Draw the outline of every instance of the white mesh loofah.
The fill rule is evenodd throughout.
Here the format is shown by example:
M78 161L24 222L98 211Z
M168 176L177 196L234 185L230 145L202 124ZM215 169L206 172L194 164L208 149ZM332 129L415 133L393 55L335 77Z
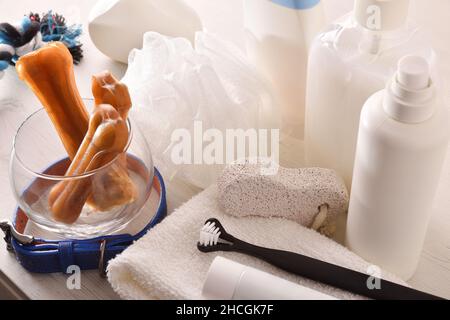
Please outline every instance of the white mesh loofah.
M133 108L132 115L143 131L150 143L156 165L168 179L175 176L195 185L204 188L215 182L220 173L224 169L224 165L190 164L175 165L171 156L173 144L171 140L172 133L178 129L187 129L191 135L193 143L203 143L194 139L194 121L201 121L203 132L214 127L225 135L225 129L265 129L278 128L277 112L271 94L265 84L235 46L204 32L196 33L195 50L187 39L166 37L154 32L145 33L143 49L131 51L129 61L129 68L123 80L128 86L133 100Z

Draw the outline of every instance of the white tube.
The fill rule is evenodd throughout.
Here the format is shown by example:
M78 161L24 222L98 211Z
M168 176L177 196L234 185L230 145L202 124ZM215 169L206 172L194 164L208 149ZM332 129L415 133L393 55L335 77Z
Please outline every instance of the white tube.
M336 298L327 295L316 291L293 283L267 273L261 271L232 261L218 256L213 262L209 270L202 292L203 297L208 300L336 300Z

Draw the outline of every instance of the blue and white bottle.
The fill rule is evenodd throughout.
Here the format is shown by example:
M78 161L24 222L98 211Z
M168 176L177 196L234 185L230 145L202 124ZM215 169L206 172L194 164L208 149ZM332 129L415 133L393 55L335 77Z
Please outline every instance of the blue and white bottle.
M280 107L283 122L282 133L303 140L305 111L305 93L308 50L315 36L321 31L325 24L325 20L323 6L320 0L244 0L246 37L247 43L247 50L249 57L259 70L271 84Z

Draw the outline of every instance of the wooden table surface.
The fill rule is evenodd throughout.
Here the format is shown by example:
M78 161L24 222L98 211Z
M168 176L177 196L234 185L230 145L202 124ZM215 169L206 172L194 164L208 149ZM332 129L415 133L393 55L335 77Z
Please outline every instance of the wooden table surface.
M60 274L42 275L30 274L19 266L14 257L6 251L4 242L0 241L0 298L61 299L118 299L106 280L100 278L96 271L82 273L82 290L68 290L66 284L67 276ZM450 207L450 161L448 161L440 189L418 271L410 283L415 287L450 299L450 216L448 212ZM15 128L33 111L39 108L39 103L30 91L18 80L14 71L10 69L0 83L0 219L9 219L14 211L16 204L9 186L8 173L10 147ZM199 13L208 29L238 44L243 44L241 0L187 0ZM83 0L74 2L69 0L50 0L40 1L24 0L14 2L14 7L9 0L0 0L0 21L16 21L25 13L32 11L43 12L49 9L64 14L69 21L86 23L88 13L95 1ZM85 33L83 40L86 55L83 63L76 68L77 81L83 97L90 97L90 76L107 68L118 76L125 74L126 66L111 61L96 49ZM175 181L168 185L169 193L169 212L191 198L198 190ZM294 167L300 165L301 144L296 140L282 142L282 164ZM350 1L346 0L332 14L340 14L351 7ZM336 3L336 0L327 0L327 2ZM341 234L345 231L341 229Z

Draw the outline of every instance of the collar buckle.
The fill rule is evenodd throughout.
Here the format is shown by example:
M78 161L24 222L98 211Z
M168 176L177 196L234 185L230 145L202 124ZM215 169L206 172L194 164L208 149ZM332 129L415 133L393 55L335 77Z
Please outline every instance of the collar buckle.
M99 251L99 264L98 268L99 274L101 278L107 278L107 273L106 269L107 267L107 263L105 260L105 254L107 242L105 238L104 240L101 241Z
M12 239L16 240L18 242L23 245L25 245L32 244L34 241L34 237L22 234L18 232L12 224L8 221L0 221L0 228L3 232L5 235L4 239L7 245L7 250L11 252L14 251L12 244Z

